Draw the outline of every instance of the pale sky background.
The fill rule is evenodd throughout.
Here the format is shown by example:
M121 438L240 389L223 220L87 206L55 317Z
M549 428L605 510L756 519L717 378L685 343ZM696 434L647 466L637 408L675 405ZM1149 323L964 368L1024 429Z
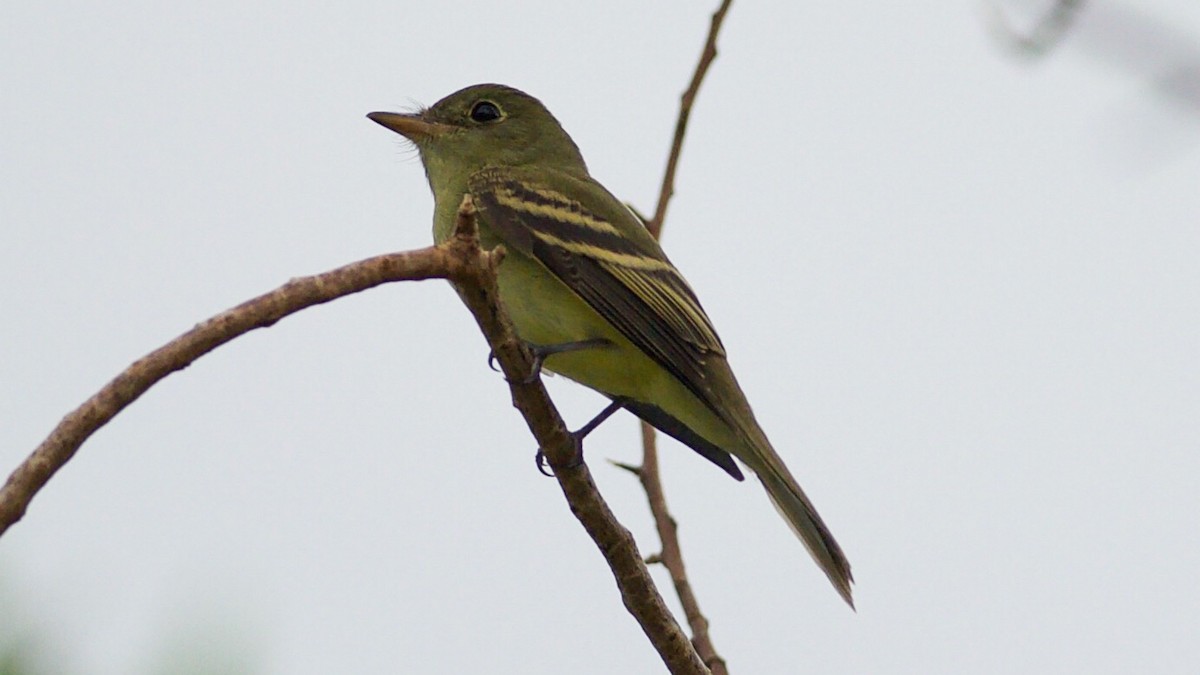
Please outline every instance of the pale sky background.
M1200 4L1187 0L1093 2L1057 50L1036 63L1011 57L990 36L981 3L735 2L693 117L664 244L704 301L759 418L848 553L857 581L858 614L845 607L753 482L740 484L674 441L663 448L666 487L693 580L717 646L735 673L1200 673ZM662 664L621 604L609 572L551 481L534 470L534 446L472 320L444 282L392 285L308 311L230 344L160 384L87 443L0 543L0 644L33 640L45 673L103 675L179 672L190 657L194 673L658 673ZM427 245L432 201L416 155L363 115L433 101L470 83L502 81L542 98L580 145L595 177L643 210L652 209L676 114L716 2L156 3L3 3L0 20L0 460L6 475L67 413L129 363L203 319L286 281L372 255ZM638 461L635 420L622 413L587 440L587 457L606 497L648 554L656 549L644 498L633 479L604 460ZM586 422L603 401L569 382L552 381L552 392L572 426ZM1016 23L1028 26L1037 2L1009 8Z

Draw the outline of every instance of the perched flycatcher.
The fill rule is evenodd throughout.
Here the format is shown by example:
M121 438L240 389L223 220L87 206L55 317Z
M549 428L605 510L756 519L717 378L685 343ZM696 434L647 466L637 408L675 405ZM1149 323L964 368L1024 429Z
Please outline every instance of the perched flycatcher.
M544 367L606 395L658 429L684 443L740 481L744 478L731 454L755 472L773 502L845 601L852 606L850 566L840 547L759 426L727 362L725 349L691 288L638 218L590 175L576 144L540 101L520 91L493 83L465 88L414 114L375 112L367 117L410 140L418 149L435 199L434 236L439 243L450 237L463 196L470 193L477 208L481 243L486 249L503 243L508 253L498 271L499 293L521 339L546 348Z

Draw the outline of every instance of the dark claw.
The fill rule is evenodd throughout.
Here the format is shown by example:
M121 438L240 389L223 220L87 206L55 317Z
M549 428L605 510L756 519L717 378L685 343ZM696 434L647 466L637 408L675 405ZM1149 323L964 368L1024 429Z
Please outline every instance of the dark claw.
M583 451L583 439L592 431L604 421L618 410L622 408L628 399L618 397L613 399L611 403L594 418L578 430L569 433L573 441L575 449L574 456L567 468L574 468L584 464ZM553 472L549 469L547 460L543 451L539 448L535 456L535 461L539 471L545 476L553 477Z
M578 432L571 432L570 435L574 442L575 450L574 456L571 461L566 468L575 468L583 464L582 439L586 432L582 433ZM548 477L554 477L554 474L545 455L540 448L535 455L535 461L539 472Z
M533 361L530 374L523 378L517 381L517 384L532 384L541 374L545 356L542 355L531 346L531 351L533 354ZM495 366L496 360L495 352L490 352L488 360L489 367L496 372L501 372L501 369Z
M541 373L547 354L542 353L536 345L530 345L533 356L533 361L530 373L520 381L520 384L530 384L537 380Z
M540 375L545 356L540 355L538 351L531 346L531 350L534 358L531 373L517 383L521 384L530 384ZM497 357L494 351L490 351L488 357L488 367L495 372L502 373L502 369L497 365Z
M552 471L547 467L549 466L546 458L540 447L535 456L536 465L540 473L548 477L553 477L554 475Z
M551 355L555 354L607 346L611 344L609 340L602 338L595 338L586 340L548 345L542 345L531 343L525 343L533 357L531 372L517 384L532 384L541 374L545 360ZM502 372L496 365L496 356L494 351L489 353L488 362L489 368L496 372Z
M530 374L520 383L525 384L532 383L541 373L545 360L550 356L556 354L595 348L608 346L612 343L604 338L595 338L586 340L548 345L543 345L528 343L526 344L533 356L533 364Z

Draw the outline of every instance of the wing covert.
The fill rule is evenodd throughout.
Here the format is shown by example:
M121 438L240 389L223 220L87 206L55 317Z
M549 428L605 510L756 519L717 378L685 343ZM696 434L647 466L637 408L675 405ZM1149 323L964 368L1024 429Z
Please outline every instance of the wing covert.
M557 190L514 174L511 170L485 169L470 178L469 188L486 223L508 245L540 262L630 341L674 375L711 408L719 410L705 383L705 359L710 355L724 356L724 348L692 289L649 236L627 236L622 228L643 227L630 212L626 223L616 223Z

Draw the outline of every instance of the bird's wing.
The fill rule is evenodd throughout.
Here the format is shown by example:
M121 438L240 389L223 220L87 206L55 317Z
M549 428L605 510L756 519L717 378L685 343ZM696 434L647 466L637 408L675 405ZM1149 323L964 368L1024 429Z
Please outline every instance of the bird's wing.
M469 189L486 223L509 246L539 261L631 342L677 378L720 416L725 416L706 381L705 359L712 355L724 357L725 351L712 325L691 288L635 216L599 184L559 174L548 178L543 171L535 178L520 170L492 168L475 173L469 180Z

